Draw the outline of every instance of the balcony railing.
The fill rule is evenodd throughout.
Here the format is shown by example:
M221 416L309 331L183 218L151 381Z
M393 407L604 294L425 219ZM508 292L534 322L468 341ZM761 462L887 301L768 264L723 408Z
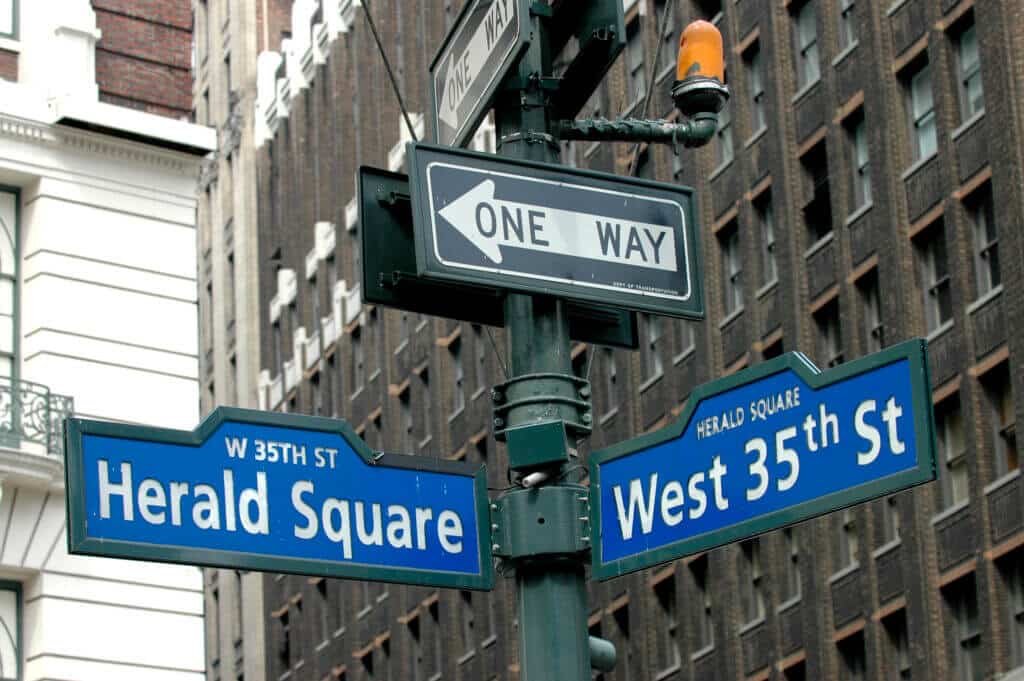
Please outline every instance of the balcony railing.
M45 448L45 454L63 460L63 438L62 431L64 418L73 414L73 397L53 394L48 387L27 381L15 381L8 377L0 377L0 445L19 448L24 442L40 445Z

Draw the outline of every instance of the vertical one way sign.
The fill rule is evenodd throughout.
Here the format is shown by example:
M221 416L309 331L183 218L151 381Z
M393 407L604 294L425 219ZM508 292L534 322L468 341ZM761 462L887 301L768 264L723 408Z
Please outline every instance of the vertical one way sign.
M521 0L470 0L463 9L430 67L430 79L434 108L437 139L441 145L463 146L490 107L495 90L528 43L529 32L525 26L527 14Z

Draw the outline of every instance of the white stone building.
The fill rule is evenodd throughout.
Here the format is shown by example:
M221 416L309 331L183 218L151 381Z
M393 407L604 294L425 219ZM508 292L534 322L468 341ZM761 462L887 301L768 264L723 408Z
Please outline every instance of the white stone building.
M202 575L198 568L67 555L61 421L66 414L184 428L195 427L198 417L196 242L196 180L201 156L216 146L212 129L99 101L95 70L95 46L100 37L91 3L85 0L0 0L1 26L17 28L0 35L0 49L18 54L18 80L0 82L0 681L16 680L197 681L204 676Z

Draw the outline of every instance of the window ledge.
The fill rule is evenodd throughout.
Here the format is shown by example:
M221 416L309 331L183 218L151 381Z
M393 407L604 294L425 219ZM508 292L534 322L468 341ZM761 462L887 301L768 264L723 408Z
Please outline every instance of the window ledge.
M764 614L742 625L737 632L740 637L752 630L764 624L766 620L765 620Z
M393 351L393 355L398 356L409 346L410 342L408 338L405 338L397 345Z
M315 646L314 650L319 653L326 649L330 644L330 639L321 642Z
M658 382L663 377L664 373L663 371L659 371L657 374L643 381L639 387L639 393L643 394L644 393Z
M930 343L944 335L954 327L954 319L949 319L934 330L926 335L926 340Z
M919 159L913 163L910 167L903 171L900 177L901 181L905 181L915 174L919 169L926 165L939 155L937 150L927 156Z
M888 553L898 548L902 545L901 537L896 537L896 538L886 543L872 551L872 558L876 560Z
M909 0L897 0L888 7L886 11L886 15L890 17L900 10Z
M859 40L855 40L847 46L834 57L831 63L832 67L837 67L852 53L856 50L859 45Z
M967 314L971 315L979 309L983 307L992 300L1000 296L1003 291L1003 285L999 284L968 305L966 309Z
M457 658L456 662L458 666L461 666L473 659L475 657L476 653L475 649L471 649L458 658Z
M807 248L803 255L804 259L807 260L823 249L834 240L834 231L830 231Z
M873 201L869 201L859 207L845 219L844 225L848 227L850 226L873 209Z
M360 388L350 395L350 401L356 401L365 390L365 386Z
M930 522L933 527L941 523L945 520L968 508L971 500L968 498L949 507L938 513L931 518Z
M21 41L8 38L0 37L0 50L16 53L22 52Z
M462 415L465 411L465 406L463 406L448 415L447 419L448 423L450 424Z
M983 494L988 495L1007 485L1020 477L1020 468L1008 472L987 485L983 489Z
M809 95L809 93L815 89L821 82L820 74L819 77L814 80L809 82L803 86L795 93L791 99L791 103L796 104Z
M801 603L802 599L802 595L799 594L779 604L776 608L776 614L780 614L787 611Z
M480 648L484 649L488 648L495 644L497 640L497 637L494 633L486 638L480 643Z
M721 164L712 171L708 178L709 181L712 181L725 172L734 162L734 158L733 158Z
M851 574L859 570L860 568L859 562L854 561L831 575L827 581L830 586Z
M670 63L661 70L655 77L655 82L659 84L665 80L668 76L676 70L676 64Z
M663 670L657 672L653 681L663 681L681 671L681 664L678 662Z
M487 389L485 385L478 388L471 394L470 399L472 401L476 401L481 395L485 393Z
M760 300L777 287L778 283L778 278L777 276L765 284L755 292L755 297Z
M965 121L951 133L951 139L955 141L966 132L972 128L977 122L984 118L985 113L985 109L983 108Z
M698 661L714 652L715 648L714 644L711 644L694 652L690 656L691 661L694 662Z
M679 365L690 357L694 355L696 351L696 344L692 344L681 353L673 357L672 361L674 365Z
M619 412L618 407L615 407L609 411L601 416L599 420L599 424L603 426L604 425L615 417Z
M752 134L744 143L744 148L747 149L751 147L767 133L768 129L768 125L762 125L759 129Z
M719 323L719 329L721 330L725 328L742 315L745 310L745 306L740 306L724 318Z

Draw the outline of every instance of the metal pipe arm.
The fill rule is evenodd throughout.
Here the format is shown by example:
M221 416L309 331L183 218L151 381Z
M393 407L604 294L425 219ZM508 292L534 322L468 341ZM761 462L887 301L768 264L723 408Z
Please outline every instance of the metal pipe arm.
M698 114L692 118L681 123L673 123L663 120L621 119L616 120L600 119L563 120L554 122L552 132L559 140L568 140L681 144L688 147L699 147L709 142L718 128L718 115L708 112Z

